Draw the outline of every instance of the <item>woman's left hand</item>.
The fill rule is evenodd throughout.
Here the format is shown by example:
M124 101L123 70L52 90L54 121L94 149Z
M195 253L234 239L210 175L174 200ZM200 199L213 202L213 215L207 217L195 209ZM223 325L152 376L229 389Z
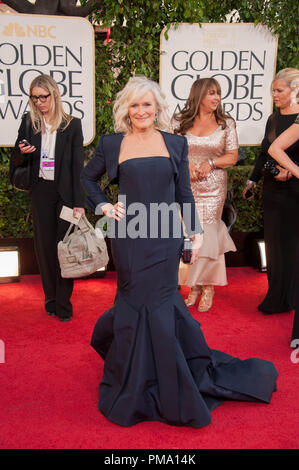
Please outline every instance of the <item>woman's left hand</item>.
M287 170L281 167L280 165L276 165L276 167L279 171L279 174L274 177L277 181L281 181L285 182L286 181L292 177L292 174Z
M208 161L205 161L201 163L197 171L198 175L200 179L203 179L207 177L211 171L211 167Z
M83 216L85 216L85 210L84 208L74 207L73 210L73 215L75 218L79 218L78 215Z

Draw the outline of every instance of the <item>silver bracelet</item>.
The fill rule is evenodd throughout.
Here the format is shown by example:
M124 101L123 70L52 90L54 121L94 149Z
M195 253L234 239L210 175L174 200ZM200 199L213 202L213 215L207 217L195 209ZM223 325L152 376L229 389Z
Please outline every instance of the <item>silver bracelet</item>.
M212 170L214 170L216 167L214 163L213 159L208 158L208 162Z
M247 180L246 185L247 186L248 185L255 186L256 184L257 183L251 180Z

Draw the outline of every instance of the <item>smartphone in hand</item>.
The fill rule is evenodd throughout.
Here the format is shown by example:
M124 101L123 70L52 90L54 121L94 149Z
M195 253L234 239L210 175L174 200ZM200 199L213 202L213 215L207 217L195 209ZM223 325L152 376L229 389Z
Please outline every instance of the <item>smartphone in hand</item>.
M22 144L26 146L31 146L31 144L25 139L21 139L23 140L19 141L19 144Z

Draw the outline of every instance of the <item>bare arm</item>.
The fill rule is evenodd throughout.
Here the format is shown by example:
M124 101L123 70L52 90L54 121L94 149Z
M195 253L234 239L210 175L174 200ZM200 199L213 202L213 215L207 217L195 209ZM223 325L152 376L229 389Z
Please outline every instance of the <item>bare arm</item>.
M277 138L275 140L271 145L268 151L269 154L277 161L287 170L299 179L299 168L288 156L284 150L287 148L299 139L299 124L294 123L285 131Z
M230 167L235 165L238 159L238 140L235 122L231 119L227 119L227 126L225 131L226 137L226 147L223 155L217 157L203 162L200 166L198 172L199 178L206 178L209 173L214 169L218 168L222 169Z
M217 167L218 168L227 168L235 165L238 159L238 149L234 149L226 152L225 154L214 159L214 163Z

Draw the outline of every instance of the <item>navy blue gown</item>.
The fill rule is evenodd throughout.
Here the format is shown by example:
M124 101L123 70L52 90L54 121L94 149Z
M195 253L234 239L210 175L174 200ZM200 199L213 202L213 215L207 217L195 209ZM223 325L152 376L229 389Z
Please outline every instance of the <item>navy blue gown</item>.
M277 371L273 363L259 359L242 360L209 348L205 340L199 324L190 314L178 290L178 269L183 237L175 235L170 229L170 237L163 237L164 217L159 220L159 237L132 238L116 237L112 239L112 253L117 272L117 290L114 305L99 318L94 328L91 345L105 361L103 378L100 384L99 410L111 421L123 426L130 426L142 421L160 421L176 426L185 425L197 428L211 423L211 411L225 400L259 401L269 403L276 386ZM126 197L127 207L134 202L141 202L148 210L151 203L172 205L183 191L178 191L174 161L172 157L144 157L127 160L117 166L120 194ZM101 149L82 173L82 182L91 197L97 203L95 182L103 170L102 164L104 149L100 142ZM124 223L128 227L133 221L134 215L128 215ZM189 180L188 164L180 169L188 173L183 185ZM185 152L181 159L187 161ZM151 219L147 213L147 223Z

